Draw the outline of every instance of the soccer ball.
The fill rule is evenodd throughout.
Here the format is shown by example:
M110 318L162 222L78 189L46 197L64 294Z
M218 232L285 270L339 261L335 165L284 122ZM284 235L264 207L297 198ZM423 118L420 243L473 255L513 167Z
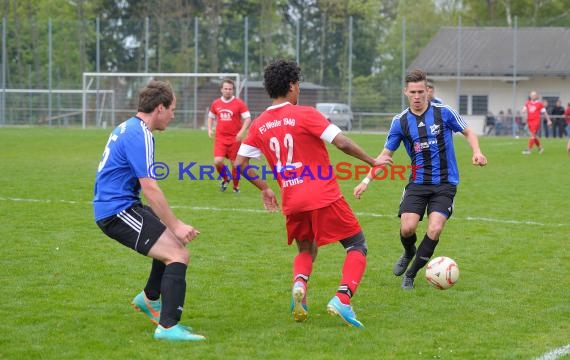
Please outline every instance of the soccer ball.
M444 256L433 258L427 265L425 275L427 281L436 288L443 290L450 288L456 283L459 277L459 269L456 262L452 259Z

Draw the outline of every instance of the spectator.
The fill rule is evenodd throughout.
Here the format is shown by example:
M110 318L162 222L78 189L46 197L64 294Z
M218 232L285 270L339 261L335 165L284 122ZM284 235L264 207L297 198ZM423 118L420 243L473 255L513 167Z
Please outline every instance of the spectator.
M563 138L565 134L565 125L566 123L564 113L565 115L565 110L560 99L557 99L554 107L552 108L550 113L553 124L552 129L553 137L556 138L556 137Z
M490 135L495 129L496 123L496 119L494 115L491 111L488 111L486 116L485 118L485 122L484 131L485 135Z
M546 138L548 138L550 134L550 129L552 126L552 122L550 118L550 124L548 124L549 121L547 120L546 115L550 115L550 111L552 107L550 105L548 101L549 100L542 98L542 102L544 105L544 109L546 110L541 116L541 121L542 125L540 127L540 131L538 132Z
M515 115L515 124L517 131L517 136L526 134L526 124L523 120L523 118L519 110L518 109Z
M498 116L496 117L495 130L495 135L499 136L500 135L504 135L504 133L506 126L506 118L503 110L500 110Z
M564 114L566 123L566 133L570 138L570 101L567 105L567 109L566 107Z

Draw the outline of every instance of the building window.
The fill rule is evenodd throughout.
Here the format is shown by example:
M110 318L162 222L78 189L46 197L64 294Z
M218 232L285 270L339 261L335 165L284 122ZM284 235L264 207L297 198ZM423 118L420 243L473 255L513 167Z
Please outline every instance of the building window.
M474 115L484 115L487 113L488 109L488 96L486 95L473 95L472 98L472 110L471 114Z
M464 115L467 114L468 114L468 96L466 95L460 95L459 100L459 113Z

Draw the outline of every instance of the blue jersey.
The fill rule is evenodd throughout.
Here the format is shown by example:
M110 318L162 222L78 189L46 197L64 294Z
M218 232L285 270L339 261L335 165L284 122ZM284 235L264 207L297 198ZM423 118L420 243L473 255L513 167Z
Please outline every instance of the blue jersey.
M413 178L414 172L410 173L410 181L417 184L442 184L447 183L456 185L460 182L453 142L453 132L462 132L468 126L457 112L447 105L432 103L420 117L412 113L409 108L394 117L386 141L385 148L393 152L397 150L402 141L411 160L411 165L415 167L415 178Z
M94 198L93 202L95 219L97 221L119 213L137 203L141 203L139 178L151 177L150 168L154 161L154 137L143 121L136 117L132 117L115 128L110 135L98 167L94 190Z

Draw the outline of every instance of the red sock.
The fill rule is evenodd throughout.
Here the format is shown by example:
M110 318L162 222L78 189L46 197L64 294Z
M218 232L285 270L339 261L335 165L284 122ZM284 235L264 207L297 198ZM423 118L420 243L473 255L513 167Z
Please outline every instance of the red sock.
M532 149L533 146L535 142L535 138L529 138L528 143L528 148L529 150Z
M236 188L238 188L239 183L239 179L236 167L232 166L232 170L233 186L234 190Z
M296 255L293 262L293 282L301 281L305 285L305 289L307 286L307 282L311 274L313 265L313 261L312 257L309 253L305 252L301 252Z
M224 181L229 181L227 174L228 174L227 169L225 165L217 165L216 168L217 171L222 177Z
M366 266L366 256L359 251L349 251L346 256L342 271L342 277L339 289L340 291L343 287L347 287L351 294L351 297L345 292L341 292L337 291L336 295L343 304L350 304L350 299L355 293L364 273Z
M538 148L542 147L541 146L540 142L538 138L535 138L534 141Z

